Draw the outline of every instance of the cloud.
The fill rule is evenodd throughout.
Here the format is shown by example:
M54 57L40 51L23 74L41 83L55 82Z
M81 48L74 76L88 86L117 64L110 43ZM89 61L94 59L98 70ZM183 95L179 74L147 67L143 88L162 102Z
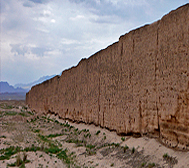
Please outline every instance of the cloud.
M24 3L23 1L23 6L26 7L30 7L31 8L35 6L35 3L34 3L30 1L25 1Z
M112 24L116 23L115 24L127 21L128 22L137 20L136 18L141 16L145 17L146 11L147 7L148 9L149 3L145 0L125 0L127 1L119 0L90 0L92 1L84 0L68 0L72 3L74 3L83 7L87 9L94 15L96 15L96 17L95 19L91 19L92 22L101 23ZM137 14L140 13L140 15Z
M36 55L36 56L40 56L40 57L44 56L44 53L50 51L50 49L43 47L45 48L41 47L32 47L31 49L30 47L31 53L32 53Z
M29 1L39 4L48 3L49 0L29 0Z
M11 52L15 54L16 55L21 55L24 56L27 52L28 54L28 47L25 46L20 44L10 44L11 48Z
M24 0L23 5L25 7L27 7L32 8L36 6L37 5L46 4L51 0Z
M37 57L43 57L44 55L44 53L51 51L49 48L45 47L35 47L27 45L21 44L10 44L12 54L13 52L15 56L22 55L20 56L25 56L26 54L28 55L32 54L30 55L35 55Z
M150 23L160 18L171 10L187 2L187 0L174 1L168 0L83 0L57 0L53 1L47 0L1 0L1 18L0 22L1 26L1 44L2 48L1 52L2 70L2 79L9 81L13 84L20 82L29 82L45 75L58 74L64 69L77 64L81 58L88 57L94 53L104 48L118 40L120 36L131 30L147 23ZM14 73L14 79L12 77Z

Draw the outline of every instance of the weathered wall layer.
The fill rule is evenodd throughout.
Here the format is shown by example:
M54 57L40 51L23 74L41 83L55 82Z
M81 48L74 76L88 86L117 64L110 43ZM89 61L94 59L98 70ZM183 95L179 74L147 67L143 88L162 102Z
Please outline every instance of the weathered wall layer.
M27 104L35 111L41 113L53 112L58 113L61 118L68 118L74 121L81 121L87 123L93 123L110 129L115 130L119 133L137 133L141 134L152 133L157 133L163 141L171 146L186 148L189 146L189 51L189 4L187 4L171 12L158 21L150 25L147 25L132 31L120 37L119 41L93 55L87 59L82 59L76 67L63 71L61 76L57 76L51 79L33 87L27 94L26 99Z

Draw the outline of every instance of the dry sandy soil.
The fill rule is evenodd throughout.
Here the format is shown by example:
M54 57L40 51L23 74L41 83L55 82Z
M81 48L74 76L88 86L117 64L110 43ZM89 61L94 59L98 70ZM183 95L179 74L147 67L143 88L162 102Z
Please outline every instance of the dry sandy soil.
M161 168L159 167L168 168L185 168L189 167L189 151L178 151L168 148L160 143L158 139L147 136L143 137L135 138L131 136L118 136L115 132L92 125L87 125L83 123L73 123L67 120L60 119L59 117L51 114L38 116L28 108L23 101L0 101L0 168L12 167L29 168L53 168L62 168L67 167L80 168L108 168L112 167L121 168L139 168L143 167L148 168Z

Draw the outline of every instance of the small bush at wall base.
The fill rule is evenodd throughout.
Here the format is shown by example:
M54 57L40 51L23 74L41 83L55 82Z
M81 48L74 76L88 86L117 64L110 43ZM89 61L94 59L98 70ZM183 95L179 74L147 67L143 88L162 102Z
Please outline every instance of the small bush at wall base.
M122 137L121 140L124 141L125 141L125 137Z
M96 133L97 136L101 131L99 129Z
M135 148L133 146L131 153L132 151L132 155L135 151Z
M122 148L124 149L124 154L128 148L129 149L130 148L126 145Z

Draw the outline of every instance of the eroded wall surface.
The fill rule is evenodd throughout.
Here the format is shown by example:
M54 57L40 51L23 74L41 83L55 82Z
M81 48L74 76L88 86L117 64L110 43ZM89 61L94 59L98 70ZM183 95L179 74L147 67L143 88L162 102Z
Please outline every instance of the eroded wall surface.
M152 133L157 135L161 138L163 142L173 147L189 148L189 51L189 3L176 10L172 11L160 20L150 25L147 25L132 31L120 37L119 41L98 52L87 59L82 59L78 65L62 72L62 76L57 76L51 79L33 87L27 94L26 101L30 108L39 113L55 112L62 118L68 118L74 121L81 121L87 123L93 123L121 133L127 134L132 133L141 134Z

